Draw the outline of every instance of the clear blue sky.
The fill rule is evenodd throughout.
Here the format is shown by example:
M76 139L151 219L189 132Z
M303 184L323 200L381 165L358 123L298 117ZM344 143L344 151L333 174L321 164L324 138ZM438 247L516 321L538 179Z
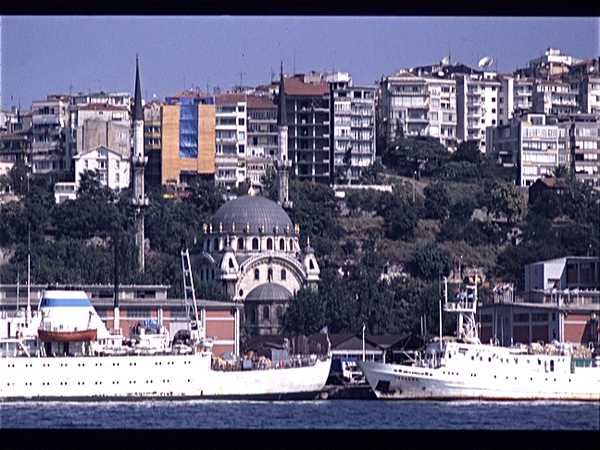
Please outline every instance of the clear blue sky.
M511 72L539 56L550 46L576 58L598 57L600 53L599 18L532 18L356 17L149 17L36 17L2 16L2 54L2 109L20 105L27 110L33 100L44 99L47 94L71 92L104 91L134 92L135 54L139 53L143 97L161 99L185 88L198 87L205 91L208 82L210 92L217 85L223 90L240 83L240 72L245 86L263 84L270 82L272 69L277 75L282 59L287 73L300 72L332 70L349 72L357 84L372 84L383 75L393 74L397 69L436 63L450 52L453 60L474 67L483 56L492 56L495 62L492 67L504 72Z

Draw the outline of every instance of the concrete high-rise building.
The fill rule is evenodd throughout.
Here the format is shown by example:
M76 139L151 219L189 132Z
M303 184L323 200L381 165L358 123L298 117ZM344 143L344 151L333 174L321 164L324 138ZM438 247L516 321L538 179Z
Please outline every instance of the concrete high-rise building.
M475 142L482 153L486 154L486 128L498 125L498 94L501 83L497 81L495 73L485 72L483 74L461 75L456 76L456 89L457 137L459 141L470 141Z
M568 76L563 77L570 85L571 91L577 93L577 102L579 106L579 111L588 114L594 114L600 117L600 58L584 60L574 64L570 67Z
M292 169L297 178L302 181L320 182L329 184L331 179L330 156L330 92L329 85L320 73L312 72L307 75L299 74L285 78L285 86L288 133L288 148L289 158L292 162Z
M600 118L594 114L578 114L560 116L557 118L552 118L559 128L559 154L561 159L559 163L569 168L575 175L577 179L595 188L600 188Z
M331 166L332 182L341 181L336 179L341 175L345 183L358 182L363 168L372 165L375 159L375 94L376 88L372 86L354 86L351 77L346 73L325 74L331 90L331 115L333 119L331 129L331 147L332 151Z
M549 115L566 115L576 113L578 109L577 100L577 92L572 91L570 84L559 80L538 80L534 81L533 88L532 104L534 113L541 113Z

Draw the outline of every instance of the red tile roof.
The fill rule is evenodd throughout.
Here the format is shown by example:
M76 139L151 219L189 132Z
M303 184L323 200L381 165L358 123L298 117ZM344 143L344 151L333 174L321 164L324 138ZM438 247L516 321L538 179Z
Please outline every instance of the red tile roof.
M88 104L82 105L79 108L80 111L89 110L95 111L99 110L122 111L127 111L127 108L122 106L112 105L107 104L103 103L92 103Z
M319 83L304 83L299 77L286 77L284 81L285 83L285 93L289 96L322 96L328 94L330 91L328 83L326 81L322 81Z
M234 105L240 102L244 102L246 97L244 93L224 93L215 95L215 104L220 105Z
M247 99L248 103L247 102L248 109L277 109L277 105L275 104L273 100L266 96L249 95Z

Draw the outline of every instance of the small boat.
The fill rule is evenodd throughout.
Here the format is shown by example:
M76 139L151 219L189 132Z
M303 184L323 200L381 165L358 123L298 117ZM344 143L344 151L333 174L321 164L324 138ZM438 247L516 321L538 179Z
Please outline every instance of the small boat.
M95 341L97 338L97 329L89 329L78 331L60 331L46 330L41 327L38 331L38 336L40 341L45 343L50 342L86 342Z

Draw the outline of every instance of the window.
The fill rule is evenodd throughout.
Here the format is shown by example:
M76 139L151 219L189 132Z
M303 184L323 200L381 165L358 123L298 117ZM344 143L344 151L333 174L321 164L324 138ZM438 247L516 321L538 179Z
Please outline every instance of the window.
M269 282L273 281L273 270L274 269L270 268L268 270L268 278L267 278Z
M219 242L217 238L214 239L213 247L213 251L218 251L219 249Z
M254 250L258 250L259 248L259 242L258 238L254 238L252 241L252 249Z
M279 248L279 249L283 251L284 249L285 251L285 243L284 239L280 239Z
M311 270L314 270L314 266L312 258L310 261L309 259L309 266Z
M244 248L244 240L243 238L239 238L237 242L237 246L238 250L243 250Z
M229 258L229 268L233 269L234 267L233 259L231 258Z
M282 306L277 306L276 310L276 314L278 319L281 320L283 316L283 310Z
M273 250L273 242L271 238L268 238L267 241L267 250Z
M259 269L255 269L254 272L254 278L255 280L259 280L260 278L260 273Z
M286 271L287 270L283 269L281 271L281 280L285 280L288 278L286 278L287 276Z
M238 125L242 126L245 125L245 119L243 118L239 118L238 121Z
M263 319L265 320L269 320L270 318L270 310L269 306L264 306L263 309Z

